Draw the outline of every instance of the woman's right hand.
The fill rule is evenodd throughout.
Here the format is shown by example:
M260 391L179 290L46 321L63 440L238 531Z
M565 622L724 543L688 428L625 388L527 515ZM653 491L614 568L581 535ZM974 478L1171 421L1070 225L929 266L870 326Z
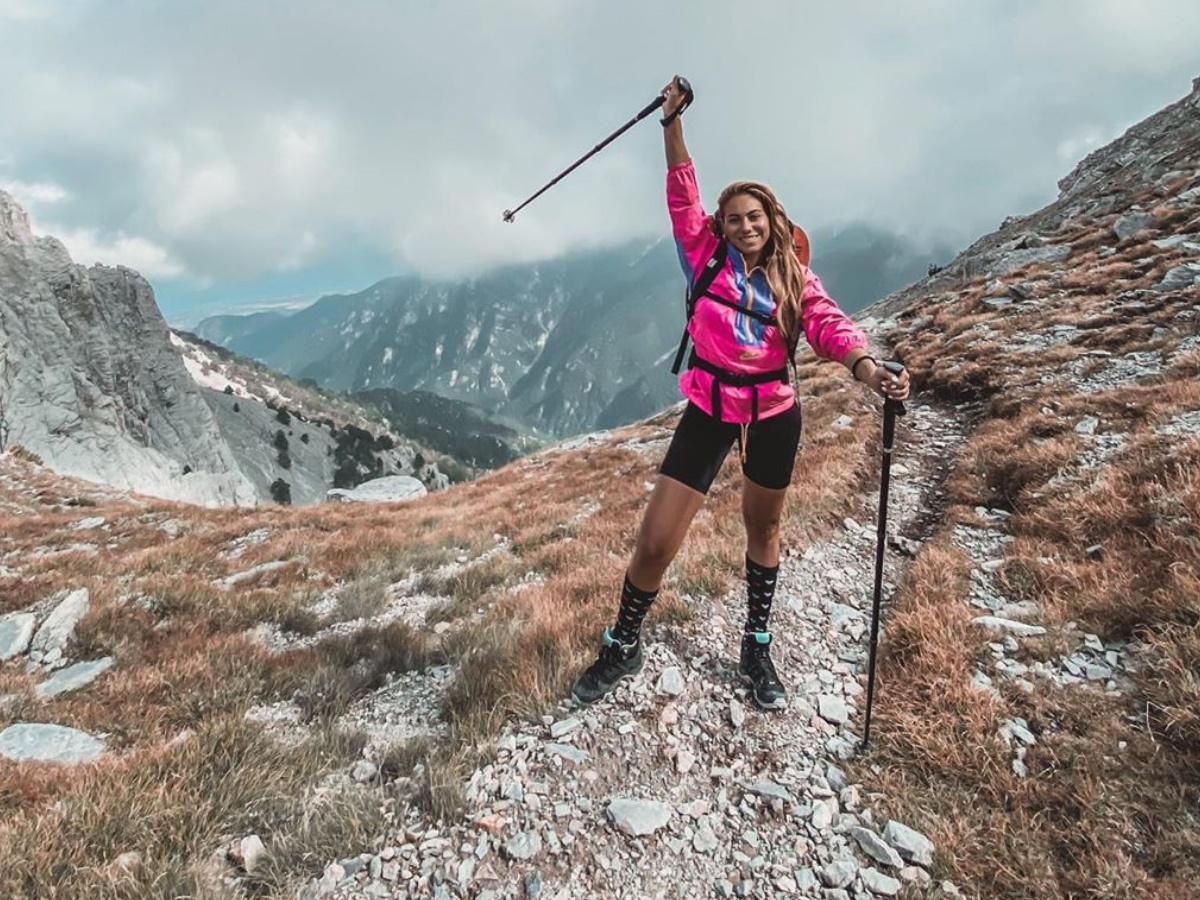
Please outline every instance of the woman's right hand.
M662 109L664 119L669 117L675 113L683 103L686 98L686 95L679 83L679 77L677 74L668 85L663 88L661 94L664 98L664 103Z

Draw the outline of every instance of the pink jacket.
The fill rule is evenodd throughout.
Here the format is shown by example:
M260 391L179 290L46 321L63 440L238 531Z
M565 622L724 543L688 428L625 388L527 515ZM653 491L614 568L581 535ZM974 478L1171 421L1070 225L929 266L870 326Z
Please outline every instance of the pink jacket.
M704 297L698 299L688 328L697 354L709 363L728 371L754 374L775 371L788 365L787 346L779 329ZM666 187L668 208L682 267L691 287L696 273L711 259L718 244L700 200L694 166L690 160L668 169ZM806 339L817 355L840 363L851 350L868 346L867 337L839 308L825 291L818 277L805 267L806 286L800 302ZM777 309L761 267L747 275L742 255L730 244L726 263L708 289L716 295L770 316ZM772 381L743 388L721 384L721 420L741 424L751 421L751 391L758 391L759 419L783 412L795 401L791 382ZM683 395L711 416L713 375L694 367L679 376Z

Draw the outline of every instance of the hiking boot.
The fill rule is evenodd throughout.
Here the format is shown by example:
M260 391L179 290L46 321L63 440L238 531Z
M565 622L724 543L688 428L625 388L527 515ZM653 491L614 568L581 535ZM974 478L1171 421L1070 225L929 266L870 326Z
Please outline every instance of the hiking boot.
M740 658L739 672L745 682L751 686L754 699L759 707L770 710L786 708L786 691L777 675L769 654L772 636L769 632L756 632L743 635Z
M644 656L640 640L632 645L622 645L613 638L610 629L606 628L603 634L603 645L597 659L576 682L572 694L575 701L582 705L590 705L604 696L622 679L636 675L643 668Z

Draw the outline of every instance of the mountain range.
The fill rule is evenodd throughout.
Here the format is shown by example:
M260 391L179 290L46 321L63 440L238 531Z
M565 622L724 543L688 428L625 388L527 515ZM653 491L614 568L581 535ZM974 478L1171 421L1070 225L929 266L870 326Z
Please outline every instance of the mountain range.
M676 380L668 368L684 324L682 296L684 284L673 241L662 239L580 252L554 260L501 268L474 279L435 282L413 275L385 279L356 294L328 296L295 313L272 312L205 318L196 328L197 335L299 378L308 378L327 388L356 392L386 388L423 391L471 403L551 435L566 436L635 421L678 399ZM946 246L927 250L902 237L866 224L814 236L814 270L849 314L926 275L930 263L953 256Z

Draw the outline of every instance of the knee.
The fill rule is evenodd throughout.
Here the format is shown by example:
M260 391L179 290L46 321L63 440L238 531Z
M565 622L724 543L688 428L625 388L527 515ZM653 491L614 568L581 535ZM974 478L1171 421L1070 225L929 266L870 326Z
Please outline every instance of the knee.
M652 535L643 535L639 541L636 550L636 559L639 566L650 569L665 570L670 563L673 556L673 549L669 542Z
M751 542L757 544L769 544L779 540L780 532L780 518L774 517L766 519L746 522L747 539Z

